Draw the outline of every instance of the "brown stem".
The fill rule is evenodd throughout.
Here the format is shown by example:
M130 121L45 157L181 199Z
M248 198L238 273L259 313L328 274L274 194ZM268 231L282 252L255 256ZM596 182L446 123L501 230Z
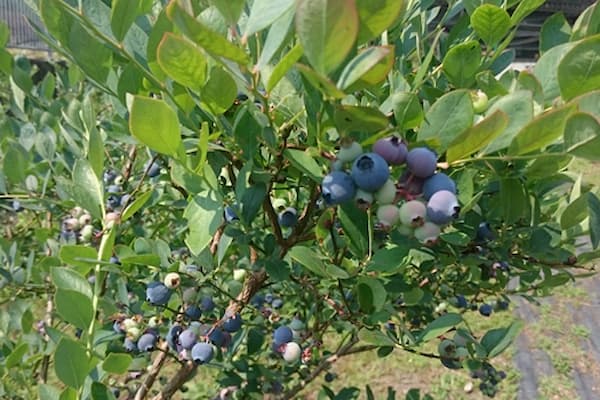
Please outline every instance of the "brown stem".
M197 366L191 361L188 361L182 366L169 382L162 390L160 393L153 397L153 400L161 400L170 399L179 388L188 381Z
M159 347L160 352L159 353L154 360L150 372L146 376L144 380L140 385L135 395L134 400L141 400L145 399L155 381L158 376L167 357L169 348L168 349L168 344L165 340Z

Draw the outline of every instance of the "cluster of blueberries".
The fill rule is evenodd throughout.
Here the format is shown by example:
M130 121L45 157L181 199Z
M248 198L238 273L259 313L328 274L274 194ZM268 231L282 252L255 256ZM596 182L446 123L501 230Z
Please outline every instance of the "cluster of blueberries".
M461 362L468 357L469 353L466 347L471 338L457 332L452 339L443 339L438 346L438 351L440 355L440 359L443 365L451 369L457 369L462 368ZM498 371L490 364L484 361L480 368L471 373L471 377L482 381L479 386L482 393L490 397L494 397L498 389L498 384L507 377L505 371Z
M198 365L208 363L214 358L217 348L227 349L232 342L232 334L242 329L243 320L239 313L230 313L228 309L222 318L212 324L200 323L202 315L211 315L216 307L211 296L205 295L199 298L197 290L191 286L181 292L183 306L176 321L171 325L165 338L170 348L183 360L191 360ZM124 336L123 346L126 351L134 353L146 353L155 350L160 337L159 330L162 321L157 317L152 317L146 323L140 314L129 318L122 315L115 319L113 329ZM302 356L302 350L297 341L305 325L299 320L295 318L288 326L281 326L273 333L273 350L281 355L284 360L290 363L297 361ZM153 306L166 308L175 290L180 286L181 280L178 273L171 272L166 275L163 281L151 281L146 286L146 301ZM283 304L282 300L270 294L253 300L253 304L268 302L273 308L280 308Z
M456 196L457 190L456 183L446 173L436 172L438 156L435 152L425 147L416 147L409 150L405 142L399 137L394 136L377 140L372 147L372 152L365 153L361 145L353 140L343 140L335 161L332 164L332 172L325 176L321 184L323 199L327 205L336 205L352 201L362 208L368 208L377 203L377 227L386 231L396 227L403 234L414 237L425 244L435 243L443 227L451 223L459 215L460 207ZM390 167L406 166L396 183L392 176ZM349 170L344 169L349 164Z
M69 213L61 222L61 230L59 238L61 242L66 244L89 243L92 241L94 234L94 228L92 224L92 219L91 215L80 207L74 207Z

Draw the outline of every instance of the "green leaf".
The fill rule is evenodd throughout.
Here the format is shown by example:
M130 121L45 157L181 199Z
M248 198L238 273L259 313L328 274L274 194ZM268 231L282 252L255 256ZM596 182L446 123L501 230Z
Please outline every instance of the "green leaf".
M542 54L554 47L568 42L571 34L571 28L563 13L556 13L545 20L540 31L540 38L539 49L541 54Z
M82 386L89 371L90 362L83 346L76 342L66 338L62 338L58 344L54 356L54 366L57 377L65 384L73 389L77 389Z
M558 67L558 81L562 97L567 101L577 96L600 88L600 34L578 42L572 49L565 54Z
M420 126L424 118L424 112L419 98L416 94L408 92L394 92L381 104L380 109L385 115L393 114L396 124L401 129L414 129Z
M60 393L58 389L48 384L38 384L38 399L41 400L58 400L60 395Z
M171 156L176 156L181 143L181 139L179 127L179 123L176 112L164 101L135 95L131 107L129 124L131 133L134 137L154 151Z
M590 192L588 198L588 204L590 217L589 222L589 227L592 246L595 249L599 247L600 241L600 200L595 194Z
M294 6L294 0L281 0L277 1L267 0L255 0L252 4L249 17L245 27L244 36L247 37L267 27L272 24Z
M185 241L193 254L200 254L210 243L213 236L223 221L222 201L214 191L207 191L197 194L189 203L184 212L183 217L187 219L189 231Z
M120 257L120 263L125 265L129 264L133 264L151 266L160 266L161 261L159 256L155 254L138 254L134 255Z
M149 69L157 78L163 80L166 75L160 66L157 60L157 49L163 38L165 33L174 31L174 27L167 15L164 9L157 17L151 30L148 36L148 41L146 51L146 56Z
M289 160L292 165L308 177L317 183L322 182L323 174L320 167L313 157L306 152L301 150L291 149L284 150L284 155L287 160Z
M474 114L470 93L465 90L456 90L442 96L435 102L427 112L424 123L418 134L418 140L434 143L441 153L445 151L448 145L458 136L472 125Z
M546 0L520 0L516 9L511 17L511 22L513 26L518 25L526 16L530 14L542 5Z
M289 257L303 266L308 270L319 276L324 277L329 277L325 270L325 265L316 252L309 248L304 246L294 246L288 253Z
M72 174L73 180L73 194L78 204L85 209L89 211L92 216L99 219L102 219L104 212L103 190L102 185L88 161L83 159L79 159L75 161Z
M62 0L40 0L39 5L40 14L45 27L63 46L68 44L69 33L74 19L62 9Z
M367 254L368 248L368 221L366 213L352 204L342 204L338 209L338 217L342 226L345 236L348 240L348 245L350 250L358 259L362 259Z
M217 9L223 16L230 25L235 26L244 8L245 0L210 0L210 4L214 5Z
M358 333L358 338L365 343L374 345L379 346L393 346L395 345L394 341L382 332L375 330L370 330L365 328L361 328Z
M55 294L55 303L58 314L66 321L83 330L87 329L93 318L92 300L87 296L77 291L72 290L58 289Z
M455 86L461 88L468 88L472 86L475 81L475 77L480 67L481 61L481 48L478 41L469 41L452 47L446 54L443 60L443 70L451 83Z
M106 82L112 67L113 52L99 40L88 32L79 22L73 23L69 32L68 45L71 54L80 68L84 71L87 76L102 85Z
M206 80L207 70L207 60L203 53L194 45L185 39L168 32L164 35L157 49L157 61L164 72L182 85L198 91L204 84Z
M533 100L531 92L519 90L502 97L492 104L485 115L490 115L498 111L502 111L508 118L508 124L505 130L488 145L483 152L483 154L489 154L508 147L513 139L525 125L533 119Z
M335 108L334 119L337 129L342 132L350 132L373 133L384 129L388 127L388 120L386 116L377 109L372 107L345 105L340 105Z
M279 17L274 21L269 30L266 38L258 61L254 68L256 70L263 72L265 68L271 61L277 53L285 44L290 42L292 35L288 35L292 29L295 15L295 7L290 7ZM269 6L272 2L268 0ZM253 4L257 4L256 0ZM277 2L278 4L282 2Z
M248 56L243 50L227 40L226 38L208 28L181 9L175 1L167 6L167 14L172 21L181 31L186 36L214 57L222 57L230 60L242 65L247 65L250 61Z
M383 248L374 252L371 262L368 266L367 271L374 271L384 273L397 273L402 271L406 266L408 262L408 255L411 247L406 244L400 244L394 247Z
M254 184L245 190L241 200L240 209L241 207L241 220L248 226L250 226L261 207L267 194L267 188L266 184L260 182Z
M123 374L128 371L128 369L132 362L132 358L130 355L121 353L110 353L102 363L102 368L107 372L117 374Z
M549 111L539 116L527 124L513 139L508 149L509 155L519 155L541 150L545 147L553 143L563 135L567 119L577 108L573 105L569 105L555 110Z
M387 295L387 293L381 282L377 279L369 277L361 277L358 282L356 288L358 295L358 299L361 310L365 313L371 313L375 311L379 311L385 303Z
M267 82L266 89L269 93L286 74L291 68L301 57L303 53L303 47L298 43L284 56L280 60L271 73Z
M333 82L326 77L320 74L309 67L305 65L301 64L296 64L296 68L299 70L309 83L321 92L324 96L334 99L339 99L343 98L347 95L337 88Z
M592 161L600 161L600 122L592 115L585 113L578 112L570 116L567 121L564 132L564 145L565 151L572 155Z
M558 77L558 69L557 67L567 52L576 45L574 43L566 43L555 47L544 53L536 63L533 69L533 73L539 80L542 86L546 103L550 104L554 99L560 95L560 91Z
M405 0L356 0L356 5L360 22L357 43L362 44L378 36L388 28L396 21L398 21L404 8L405 4Z
M131 217L145 205L152 195L153 191L149 191L140 195L123 210L121 217L121 221L123 222Z
M114 0L111 5L111 29L118 41L122 41L124 38L127 32L137 17L140 13L140 6L138 1L124 0Z
M358 33L359 21L354 0L299 0L296 10L296 30L298 38L304 49L305 54L310 63L317 72L326 75L336 69L349 53L353 46Z
M88 160L91 166L97 177L100 177L102 174L104 163L104 145L101 134L97 128L93 127L88 130L89 139L88 148Z
M89 283L85 277L77 272L64 267L55 267L51 269L51 276L53 284L55 285L57 289L62 289L75 291L80 293L91 299L93 294ZM67 247L81 247L79 246L64 246ZM95 253L94 249L91 250Z
M418 342L426 342L443 334L462 322L462 315L455 313L449 313L441 316L436 319L427 325L425 329L421 333L418 338Z
M93 247L81 245L63 245L59 252L59 259L65 264L77 267L77 272L83 275L87 274L92 268L98 257L97 252Z
M490 47L496 46L508 33L511 27L511 23L509 15L504 9L492 4L483 4L476 9L470 17L471 25L479 37Z
M27 151L19 144L13 142L4 154L3 167L3 171L7 178L14 183L20 183L24 181L28 170L29 159Z
M10 37L10 31L9 27L5 21L0 21L0 48L4 48L8 42Z
M8 369L21 365L23 361L23 357L25 356L29 349L28 343L22 343L14 348L6 358L4 361L5 365Z
M475 125L468 129L456 138L450 145L447 151L446 160L450 163L467 157L482 149L504 131L508 124L508 116L503 112L498 110Z
M521 181L515 178L500 179L500 196L496 196L499 203L499 209L502 210L502 214L506 223L513 224L521 219L528 220L531 208L529 199Z
M523 326L523 322L517 321L512 323L508 327L504 328L493 329L487 332L481 340L481 345L487 350L489 359L495 357L503 352L513 341Z
M600 7L597 2L595 2L585 9L577 18L574 24L572 34L569 41L575 41L600 33Z
M395 53L394 46L373 46L364 50L347 63L337 82L337 87L343 90L354 91L373 85L377 84L384 80L393 66Z
M99 382L93 382L91 385L91 396L92 400L115 400L115 397L109 388L105 385Z
M572 202L566 207L562 213L560 220L561 227L564 231L577 225L587 218L588 214L588 193L582 195Z
M60 395L59 400L79 400L77 391L71 387L67 387L62 391Z
M222 114L229 109L235 100L237 93L237 86L234 80L229 73L219 66L215 66L211 69L209 78L206 84L202 89L201 94L201 101L203 105L215 115Z

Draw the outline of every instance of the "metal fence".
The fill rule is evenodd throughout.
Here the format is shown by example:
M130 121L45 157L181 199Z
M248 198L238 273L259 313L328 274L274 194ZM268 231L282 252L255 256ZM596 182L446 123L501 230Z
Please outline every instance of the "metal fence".
M17 49L21 49L41 51L50 51L49 47L39 37L29 24L28 18L37 26L41 26L41 22L39 17L36 12L28 5L26 0L0 0L0 20L7 24L10 29L10 38L7 47Z

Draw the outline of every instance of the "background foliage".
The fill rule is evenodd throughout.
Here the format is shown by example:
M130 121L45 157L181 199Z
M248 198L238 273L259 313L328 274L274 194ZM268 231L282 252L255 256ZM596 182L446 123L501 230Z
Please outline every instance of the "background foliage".
M481 371L508 346L520 328L517 324L495 327L482 334L473 332L463 315L487 303L500 309L510 293L530 298L551 294L553 288L588 274L586 264L597 257L600 238L600 201L595 191L566 169L575 157L596 162L600 157L600 8L593 4L567 32L554 16L542 29L541 56L532 71L507 70L515 55L507 48L519 23L544 1L452 1L443 7L432 1L340 0L218 1L40 0L37 7L48 33L38 33L69 62L34 83L31 62L1 50L0 69L10 81L10 98L3 97L0 142L3 239L0 244L2 290L0 392L9 398L107 398L127 396L169 398L193 377L205 397L225 388L238 398L292 397L338 359L357 352L374 350L381 358L402 350L440 359L436 346L443 340L463 340L465 355L441 358L447 367ZM457 182L461 216L429 247L396 231L378 231L374 213L353 206L325 207L320 200L321 182L344 139L351 138L366 148L392 133L403 137L411 147L428 146L439 154L439 166ZM239 311L244 324L208 365L197 366L169 351L165 338L171 324L183 320L185 287L213 298L218 308L201 316L202 323L217 327ZM161 337L154 352L125 352L122 332L113 331L113 323L138 314L141 328L154 327ZM298 320L297 339L303 350L302 359L288 364L271 347L273 330ZM182 283L164 308L146 303L146 283L163 280L168 272L179 272ZM372 388L347 388L336 394L324 384L322 398L355 398L362 389L372 398ZM293 227L282 226L277 214L286 207L296 207L299 219ZM281 307L255 300L268 294L283 301ZM482 222L491 225L489 238L476 235ZM473 102L478 90L490 101ZM2 28L0 44L6 45L8 29ZM228 206L239 219L225 218ZM577 251L577 245L586 241L593 246Z

